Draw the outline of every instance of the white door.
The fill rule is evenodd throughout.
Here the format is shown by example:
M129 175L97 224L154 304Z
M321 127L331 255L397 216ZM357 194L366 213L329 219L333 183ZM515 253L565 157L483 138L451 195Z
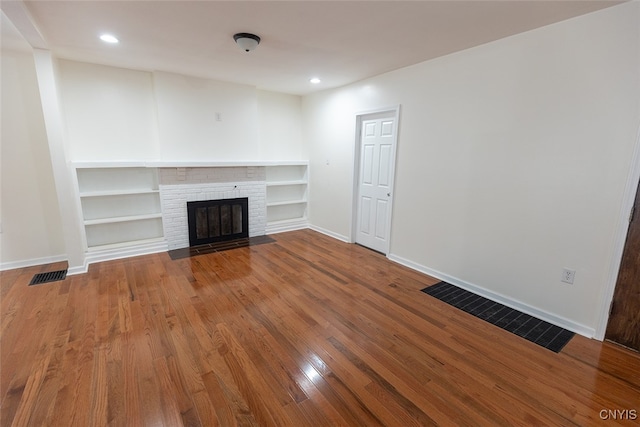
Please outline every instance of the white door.
M396 128L395 117L374 118L370 119L365 118L362 122L361 129L358 201L357 206L356 242L371 249L387 254L389 248L391 203L395 161L395 139Z

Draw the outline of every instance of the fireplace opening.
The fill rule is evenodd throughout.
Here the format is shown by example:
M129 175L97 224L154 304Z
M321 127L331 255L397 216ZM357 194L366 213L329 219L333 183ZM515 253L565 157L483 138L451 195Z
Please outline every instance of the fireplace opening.
M211 200L205 201L187 202L189 241L190 246L196 246L206 244L245 238L249 238L248 215L248 198L237 198L233 199Z

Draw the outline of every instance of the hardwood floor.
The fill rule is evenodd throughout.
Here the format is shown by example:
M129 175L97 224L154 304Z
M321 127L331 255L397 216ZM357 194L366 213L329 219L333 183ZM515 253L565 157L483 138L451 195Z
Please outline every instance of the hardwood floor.
M182 426L259 426L580 425L637 425L640 414L640 356L619 347L576 336L558 355L453 308L419 291L437 280L395 264L377 253L306 230L272 236L277 242L176 260L164 253L91 265L89 272L57 282L27 287L30 278L45 267L6 271L1 274L0 422L2 426ZM626 419L613 419L606 410L626 411Z

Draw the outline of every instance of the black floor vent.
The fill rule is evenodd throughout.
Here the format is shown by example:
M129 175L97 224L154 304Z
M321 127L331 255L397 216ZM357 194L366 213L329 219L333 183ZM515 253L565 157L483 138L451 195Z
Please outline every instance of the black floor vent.
M421 291L461 310L532 342L557 353L562 349L575 334L560 327L547 322L465 290L445 282L440 282Z
M30 286L49 282L60 281L65 279L67 274L67 270L54 271L52 272L40 273L34 275L29 285Z

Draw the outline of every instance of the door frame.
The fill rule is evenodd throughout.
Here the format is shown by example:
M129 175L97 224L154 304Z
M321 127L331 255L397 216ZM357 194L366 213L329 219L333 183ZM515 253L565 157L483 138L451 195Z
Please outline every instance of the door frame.
M602 294L594 338L600 341L604 340L610 312L625 245L630 224L629 220L633 206L635 201L636 193L639 189L640 171L640 125L636 136L636 140L630 169L625 187L621 210L616 227L613 245L613 249L609 264L609 270L607 274L605 285Z
M386 113L395 120L395 130L393 140L394 147L392 155L393 171L391 178L391 201L387 218L386 228L388 236L384 255L388 257L391 244L391 239L392 235L391 230L395 192L395 184L397 160L397 148L399 137L400 104L389 107L379 108L355 113L355 131L354 158L352 200L352 215L350 227L350 243L356 243L357 231L358 202L360 191L359 181L360 173L362 122L371 116Z

